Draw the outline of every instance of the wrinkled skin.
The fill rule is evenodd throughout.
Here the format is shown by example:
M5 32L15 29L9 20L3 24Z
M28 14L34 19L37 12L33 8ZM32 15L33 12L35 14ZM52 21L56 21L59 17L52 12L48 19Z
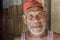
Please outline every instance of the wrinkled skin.
M42 10L44 9L40 7L33 7L31 8L30 8L25 11L25 15L22 16L24 16L23 19L24 17L24 22L27 26L30 32L31 36L38 37L35 39L32 40L37 40L39 39L40 40L40 36L43 34L46 29L46 23L47 19L48 19L46 10ZM46 37L45 37L41 40L45 39L46 40ZM26 39L28 40L28 38ZM29 39L31 40L33 39Z
M40 35L45 31L47 18L47 14L45 10L43 12L42 8L37 7L33 7L31 8L26 11L24 16L25 16L24 20L25 24L27 24L29 30L32 34L36 36Z

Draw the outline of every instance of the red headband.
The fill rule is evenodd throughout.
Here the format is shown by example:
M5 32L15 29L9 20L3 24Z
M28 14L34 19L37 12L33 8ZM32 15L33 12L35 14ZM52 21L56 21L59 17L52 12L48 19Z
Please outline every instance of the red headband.
M25 3L23 7L24 11L26 11L26 9L34 5L36 6L40 6L40 7L44 8L42 4L42 3L39 2L35 0L30 0L30 1Z

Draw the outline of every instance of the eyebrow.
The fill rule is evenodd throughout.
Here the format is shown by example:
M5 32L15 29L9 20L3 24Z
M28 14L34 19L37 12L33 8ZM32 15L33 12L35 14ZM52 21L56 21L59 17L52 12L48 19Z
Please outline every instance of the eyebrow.
M44 11L40 11L39 14L42 14L43 12Z
M38 13L46 12L45 11L45 10L43 10Z

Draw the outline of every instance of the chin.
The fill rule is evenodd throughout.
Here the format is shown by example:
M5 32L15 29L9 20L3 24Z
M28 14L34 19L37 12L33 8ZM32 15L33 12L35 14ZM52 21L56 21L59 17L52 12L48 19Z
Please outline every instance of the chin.
M44 33L45 29L45 27L41 29L36 28L32 29L29 29L32 34L35 35L42 35L40 34Z
M44 33L44 31L40 32L29 31L32 33L32 34L38 36L36 35L40 35Z
M39 31L40 30L36 30L36 31L31 29L30 32L34 35L42 35L40 34L44 33L45 30Z

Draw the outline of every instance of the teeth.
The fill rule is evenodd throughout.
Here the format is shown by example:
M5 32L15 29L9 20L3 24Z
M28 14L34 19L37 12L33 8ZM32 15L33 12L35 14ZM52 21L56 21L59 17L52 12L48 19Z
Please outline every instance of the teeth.
M40 28L40 26L34 26L34 28Z
M41 25L34 25L37 27L43 26Z

